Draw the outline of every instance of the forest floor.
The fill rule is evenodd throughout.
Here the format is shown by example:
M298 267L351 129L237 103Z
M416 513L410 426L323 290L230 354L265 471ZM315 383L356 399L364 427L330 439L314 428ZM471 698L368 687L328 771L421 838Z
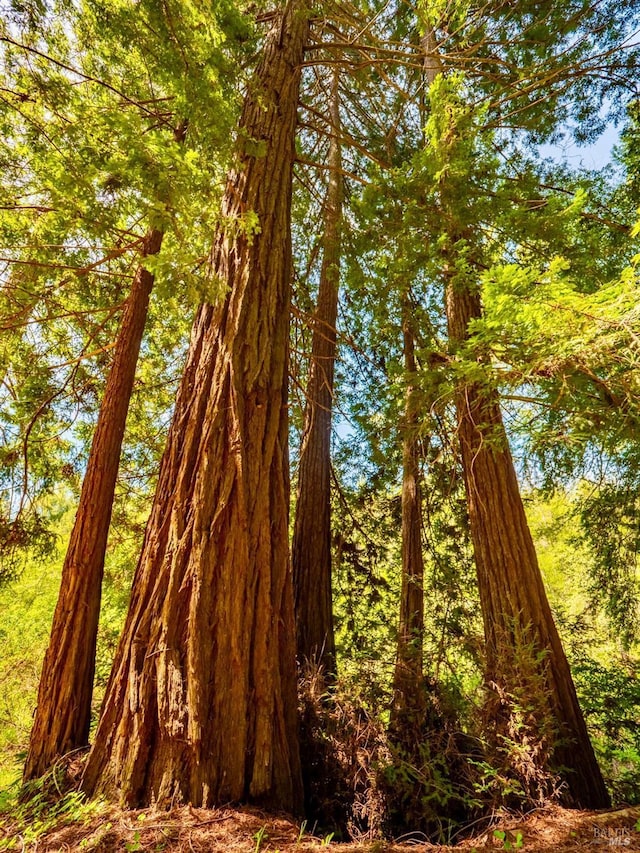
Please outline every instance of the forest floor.
M640 853L640 807L598 812L564 810L556 807L536 811L526 816L498 816L473 837L460 842L454 847L424 843L417 838L406 837L397 841L365 840L344 844L333 842L329 836L323 839L311 837L290 819L274 817L250 808L205 810L186 806L166 812L147 810L125 812L106 806L98 813L56 825L35 839L5 818L0 824L0 850L15 850L27 853L68 853L74 851L148 853L201 853L212 851L228 853L321 853L324 849L336 853L431 853L515 850L531 853L544 851L607 850L614 848Z

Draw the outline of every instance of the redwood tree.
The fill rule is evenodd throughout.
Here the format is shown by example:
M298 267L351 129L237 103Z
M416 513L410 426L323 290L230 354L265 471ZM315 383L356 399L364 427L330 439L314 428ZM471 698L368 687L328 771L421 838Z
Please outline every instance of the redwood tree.
M401 728L405 719L410 718L416 722L425 709L423 666L424 617L424 562L422 546L422 514L420 476L420 459L418 434L419 412L416 384L415 340L409 299L406 293L402 297L402 321L404 365L407 376L402 444L403 474L401 500L402 524L402 581L397 649L393 683L393 702L391 712L391 728Z
M333 71L330 106L330 138L328 160L330 172L324 215L323 252L316 309L313 319L312 347L303 432L298 471L298 487L292 551L298 661L313 661L322 665L325 673L333 674L336 670L331 581L332 577L330 492L331 468L331 433L336 347L336 326L340 269L343 187L340 133L339 74Z
M40 679L37 704L23 776L25 781L42 775L57 757L88 744L99 616L104 562L123 437L154 277L144 266L144 259L137 268L129 296L125 304L112 365L109 372L94 434L78 507L62 571L61 582L50 638ZM163 237L162 231L152 228L143 239L142 258L159 253Z
M129 806L182 799L197 805L249 800L296 811L302 802L297 734L293 597L288 551L287 382L291 256L290 207L297 101L303 54L308 32L308 10L305 2L293 2L275 14L254 79L249 84L241 115L236 166L229 175L223 202L223 224L216 235L210 273L229 288L220 303L203 305L198 312L134 584L131 603L111 674L83 784L88 792L114 785Z
M415 352L415 338L416 326L409 294L405 288L401 294L401 312L404 366L407 378L402 435L402 491L401 495L402 553L401 592L398 635L393 683L393 696L390 722L392 729L401 730L404 721L417 721L425 710L423 659L424 627L424 559L422 545L422 501L420 479L420 451L418 437L420 417L420 401L417 387L418 369ZM432 29L428 26L421 39L421 48L423 53L422 76L427 89L441 70L439 55L435 51L435 41Z
M536 719L526 714L526 723L536 729L543 749L548 750L550 766L561 770L567 786L566 802L582 808L603 808L611 804L590 742L566 657L551 613L528 524L504 427L497 393L477 383L464 382L457 385L456 406L471 533L474 549L484 623L487 660L486 682L496 693L501 702L529 704L539 713ZM447 287L446 304L450 338L454 352L468 337L470 323L482 315L479 293L450 281ZM508 732L508 724L497 712L498 726L503 723L502 737ZM545 717L551 721L551 731L544 732Z
M544 773L549 770L560 772L566 786L561 795L567 804L585 808L603 808L611 803L591 744L565 653L551 612L523 504L501 412L499 393L493 385L478 378L490 372L490 364L482 349L469 343L473 333L473 323L483 317L479 277L484 265L481 234L474 220L474 189L492 174L492 163L485 164L473 107L463 101L460 78L448 79L433 27L427 25L422 41L425 75L430 85L431 114L426 130L436 178L434 197L437 212L440 261L445 288L445 306L450 350L455 361L464 365L454 377L454 395L471 537L473 545L484 626L486 654L485 682L494 700L489 704L496 745L503 747L522 738L527 747L529 767L520 768L521 777L544 790Z
M460 204L467 186L471 184L474 129L469 110L459 103L455 85L449 94L445 83L435 94L431 141L437 157L448 164L447 175L441 173L437 191L443 225L440 242L447 322L451 354L461 366L455 381L455 404L471 536L475 557L486 644L486 683L494 698L492 716L498 745L518 740L524 730L532 767L560 772L567 786L562 795L567 804L585 808L608 807L609 798L587 731L570 670L550 608L528 524L503 421L498 391L489 381L483 381L491 366L479 346L470 343L472 324L483 316L478 273L482 266L481 242L466 218L472 205ZM539 783L534 771L532 778L534 787Z

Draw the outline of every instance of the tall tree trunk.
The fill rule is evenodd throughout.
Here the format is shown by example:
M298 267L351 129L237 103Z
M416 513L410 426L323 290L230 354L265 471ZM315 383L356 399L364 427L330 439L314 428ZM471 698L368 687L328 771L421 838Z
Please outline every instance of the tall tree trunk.
M407 294L403 294L402 309L402 321L404 364L408 382L406 390L402 445L403 454L402 509L402 581L397 649L393 683L393 696L390 723L391 730L404 728L405 723L424 717L425 703L423 668L424 610L424 563L422 545L422 515L420 477L420 460L418 436L418 403L417 399L415 345L411 307Z
M568 664L545 591L504 426L498 392L475 382L458 382L455 399L471 536L474 550L486 644L486 684L493 693L496 731L498 740L515 735L513 713L520 713L538 752L530 757L535 765L560 771L566 784L565 803L584 808L608 807L610 800L587 731ZM463 247L462 269L474 266L467 250L474 245L474 234L458 226L461 179L458 175L456 187L450 187L444 174L439 189L447 241L443 253L445 276L445 299L450 347L454 353L469 340L469 323L482 317L482 303L477 285L455 269L459 245ZM428 27L422 41L425 75L429 84L445 69L433 30ZM459 134L456 126L443 133L443 141L454 158ZM478 364L483 364L483 355L478 353Z
M570 670L553 618L545 591L525 513L502 419L498 395L495 390L473 383L460 383L456 392L456 406L471 533L474 549L485 632L487 663L486 681L500 700L520 705L525 714L524 722L531 727L547 752L550 766L561 771L567 786L566 803L588 809L607 807L610 802L578 702ZM469 339L469 324L482 316L480 296L476 290L449 279L446 290L446 310L451 344L454 350ZM540 715L550 721L552 727L546 731ZM536 710L529 717L524 710L529 704Z
M300 453L295 525L292 546L292 552L298 659L301 664L305 660L320 663L327 675L336 674L331 581L332 577L330 493L331 456L330 451L335 359L336 355L336 327L340 270L343 187L340 133L339 71L333 71L330 106L331 133L329 151L330 178L325 203L323 252L317 305L313 322L312 348L304 427Z
M404 420L402 428L403 476L401 497L402 525L402 578L398 636L393 683L393 693L390 720L390 730L407 743L419 730L419 724L425 722L426 700L423 663L424 621L424 561L422 545L422 502L420 480L420 458L418 432L420 402L416 386L417 368L415 353L415 324L408 292L404 291L401 296L401 311L404 365L408 382L405 394ZM433 31L428 29L421 39L423 55L423 76L428 88L442 68ZM423 104L423 122L426 122L426 104Z
M97 636L105 555L122 442L154 277L141 263L135 274L131 291L124 308L113 361L107 380L93 439L79 503L62 571L61 584L49 642L40 679L37 705L23 776L25 781L42 775L58 756L88 744ZM145 238L142 251L143 257L159 253L163 237L162 232L152 229Z
M245 98L240 124L237 166L229 175L222 210L227 226L218 231L212 254L212 273L228 285L229 293L217 306L203 305L197 315L130 603L83 782L86 792L114 785L129 806L183 800L197 805L249 800L296 811L302 802L296 712L295 633L288 537L287 391L291 253L290 208L297 102L303 54L308 32L308 9L303 0L276 14L258 68ZM249 212L256 215L259 228L251 235L239 224Z

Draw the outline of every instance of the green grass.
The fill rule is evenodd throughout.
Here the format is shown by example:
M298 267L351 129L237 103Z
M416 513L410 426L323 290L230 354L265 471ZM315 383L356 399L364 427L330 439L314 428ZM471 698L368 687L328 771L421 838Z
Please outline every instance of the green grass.
M53 829L62 825L73 823L87 824L97 815L105 814L107 807L106 802L100 798L89 800L79 791L68 791L63 794L59 784L64 780L55 778L55 771L47 774L41 779L32 782L18 794L17 784L0 796L0 853L7 851L23 851L30 845L37 849L39 839Z

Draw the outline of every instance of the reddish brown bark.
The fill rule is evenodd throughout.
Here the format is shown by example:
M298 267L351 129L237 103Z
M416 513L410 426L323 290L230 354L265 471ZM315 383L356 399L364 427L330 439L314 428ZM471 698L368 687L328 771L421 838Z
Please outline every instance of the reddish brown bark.
M79 503L62 571L60 591L39 685L38 700L23 776L25 781L43 775L57 757L88 744L98 624L104 561L123 436L154 276L140 264L135 274L131 291L124 308L121 324L93 438ZM142 257L158 254L164 234L152 229L144 240Z
M456 406L471 533L474 549L485 632L487 660L487 682L501 700L535 708L535 712L525 720L548 752L550 767L561 771L567 787L565 799L569 805L586 808L600 808L609 806L609 797L591 745L565 654L550 609L528 525L502 418L497 391L474 383L460 383L456 393ZM454 350L469 337L469 323L482 315L479 293L452 280L447 285L446 306L450 340ZM551 731L544 731L545 715L551 722Z
M579 807L602 808L611 803L591 745L566 656L551 613L527 520L502 418L498 392L474 382L459 382L456 391L456 411L472 542L474 550L486 644L486 683L498 701L493 702L498 743L510 735L508 719L500 719L500 705L520 714L528 705L534 712L522 715L538 753L531 756L532 763L561 772L566 784L565 803ZM483 316L479 291L472 282L462 280L455 263L458 240L465 249L474 245L472 233L461 233L457 208L461 202L442 176L439 188L447 240L444 252L446 289L445 298L450 347L454 352L469 339L469 323ZM428 27L422 40L425 77L429 83L446 71L433 30ZM451 127L446 143L454 156L458 129ZM484 362L479 352L478 363Z
M402 581L398 637L393 686L393 698L390 723L392 729L400 729L411 720L415 723L424 716L425 701L423 666L424 614L424 563L422 545L422 515L420 477L420 460L418 436L418 402L415 384L416 378L415 346L410 305L405 294L403 301L403 337L404 365L408 380L406 391L402 446L403 450L402 515Z
M338 83L338 72L334 71L330 106L331 132L329 151L330 178L325 204L323 250L317 305L313 321L312 348L303 434L300 453L295 525L292 546L292 552L298 659L300 663L306 660L320 664L326 674L335 674L336 668L331 584L332 578L330 490L331 464L331 432L336 344L336 327L340 270L342 201L343 192Z
M128 805L184 800L197 805L250 800L293 811L302 804L297 733L293 600L288 548L287 382L291 254L290 223L291 181L300 69L308 30L308 10L302 2L290 4L275 16L256 74L245 97L239 135L242 147L224 193L223 214L228 226L217 234L212 255L212 272L230 287L221 304L202 306L196 319L152 511L134 581L131 604L109 682L96 735L82 784L87 792L114 786ZM257 216L260 230L251 237L234 224L250 211Z

